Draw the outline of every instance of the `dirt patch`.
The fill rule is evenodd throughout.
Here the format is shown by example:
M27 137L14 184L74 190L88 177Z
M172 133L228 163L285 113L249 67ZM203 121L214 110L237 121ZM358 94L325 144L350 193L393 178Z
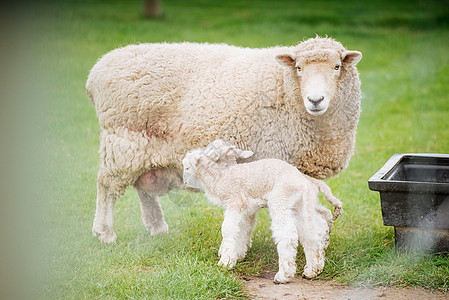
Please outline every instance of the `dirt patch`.
M387 300L408 300L412 299L441 300L449 300L449 293L434 292L421 288L414 288L406 287L402 288L388 287L366 288L355 288L335 282L331 280L311 280L295 277L293 281L287 284L274 284L272 280L274 273L261 277L245 277L245 286L252 299L305 300L325 299L328 300L338 300L342 299L347 300L368 300L372 299Z

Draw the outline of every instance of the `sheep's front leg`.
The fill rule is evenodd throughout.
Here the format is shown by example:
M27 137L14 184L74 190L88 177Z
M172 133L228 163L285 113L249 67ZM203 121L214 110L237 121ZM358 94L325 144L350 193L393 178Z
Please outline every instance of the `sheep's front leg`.
M113 230L113 222L114 224L113 216L114 204L119 195L110 191L111 190L109 186L102 184L99 179L97 186L97 190L96 211L92 229L93 234L99 238L101 242L106 243L115 243L117 238L116 234Z
M224 214L224 220L222 224L222 237L223 237L219 252L220 258L218 265L226 267L230 269L236 265L237 261L244 258L248 249L247 238L247 228L249 228L248 220L245 215L237 211L231 210L226 210Z
M296 272L296 257L298 242L298 236L296 224L295 213L290 209L282 209L275 207L269 207L270 214L272 221L271 230L272 228L272 234L276 244L279 258L279 270L274 278L274 283L287 283L293 278Z
M164 215L157 196L153 196L142 190L143 189L136 188L140 201L141 210L142 216L142 220L147 230L153 235L160 234L164 234L168 232L168 226L164 219Z

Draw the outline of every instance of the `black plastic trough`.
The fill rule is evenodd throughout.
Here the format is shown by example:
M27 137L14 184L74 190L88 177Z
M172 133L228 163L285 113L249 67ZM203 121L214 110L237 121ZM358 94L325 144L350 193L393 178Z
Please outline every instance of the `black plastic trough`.
M379 191L384 225L395 227L395 243L397 249L412 250L430 250L434 252L449 252L449 154L395 154L386 162L384 166L369 179L369 188L374 191Z

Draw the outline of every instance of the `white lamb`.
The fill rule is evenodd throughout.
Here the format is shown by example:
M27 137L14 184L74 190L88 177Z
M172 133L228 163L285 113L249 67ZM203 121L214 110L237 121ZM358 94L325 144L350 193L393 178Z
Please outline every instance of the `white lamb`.
M206 148L189 151L183 160L184 170L184 181L186 185L204 190L208 198L213 203L225 207L224 220L222 226L222 243L219 251L220 259L219 264L230 268L234 267L237 261L244 258L251 244L251 237L256 221L255 217L258 210L264 207L268 207L272 222L271 226L273 237L277 246L279 258L279 270L274 279L274 283L285 283L291 280L296 272L296 253L299 239L304 249L306 260L303 276L310 278L315 277L322 272L324 266L325 252L329 242L329 235L333 222L341 212L342 203L333 196L329 188L323 181L315 179L301 173L293 166L281 160L275 159L264 159L248 163L237 164L236 159L241 158L245 159L254 154L250 151L244 151L221 140L210 143ZM328 200L335 208L333 219L330 211L319 204L317 200L319 191L323 192Z
M143 223L151 234L167 233L168 229L158 198L173 189L185 187L182 182L182 159L188 150L204 147L211 141L220 138L231 142L242 149L251 149L255 152L252 159L273 158L281 159L297 167L301 172L319 179L328 178L339 173L346 167L353 152L356 129L360 113L360 83L356 66L362 55L357 51L348 51L334 39L317 37L302 42L295 46L255 49L216 44L196 44L192 43L131 45L111 51L102 57L91 70L86 85L87 93L95 107L100 127L100 163L97 182L97 206L92 231L102 242L111 243L117 241L113 227L113 211L115 202L125 191L127 186L134 186L140 199Z

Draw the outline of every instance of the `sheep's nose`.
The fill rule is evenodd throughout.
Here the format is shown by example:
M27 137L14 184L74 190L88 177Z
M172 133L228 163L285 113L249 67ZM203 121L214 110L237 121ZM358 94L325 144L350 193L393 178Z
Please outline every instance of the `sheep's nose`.
M312 97L308 96L307 98L312 104L317 105L324 100L324 96L318 97Z

